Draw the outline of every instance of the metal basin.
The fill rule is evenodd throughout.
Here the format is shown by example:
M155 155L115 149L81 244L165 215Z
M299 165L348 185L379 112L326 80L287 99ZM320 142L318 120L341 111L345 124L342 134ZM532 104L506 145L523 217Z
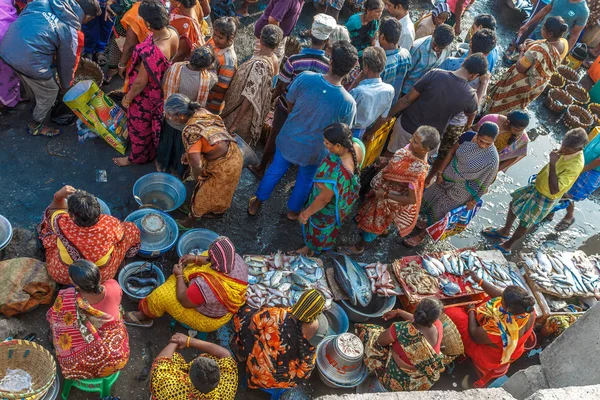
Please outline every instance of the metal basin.
M207 250L212 243L220 236L211 230L199 228L200 229L193 229L184 233L179 239L177 246L177 253L179 257L190 253L194 249L198 249L201 253Z
M131 301L136 302L140 301L144 297L140 297L135 295L128 290L126 283L129 276L135 273L139 272L140 269L149 266L152 270L156 272L158 282L160 287L165 281L165 277L159 266L153 263L144 261L135 261L124 266L121 270L118 275L118 282L121 287L123 291L126 295Z
M364 350L363 344L357 336L351 333L344 333L344 334L326 337L318 346L317 351L316 363L319 374L323 382L328 386L335 388L348 388L355 387L361 383L366 377L368 372L363 362Z
M359 305L355 306L344 300L339 301L341 306L346 312L350 321L357 322L365 322L372 318L380 317L394 307L396 301L396 297L386 297L374 296L367 307L363 307Z
M13 235L13 229L11 223L4 216L0 215L0 250L4 249L8 245L12 239Z
M132 222L139 228L141 235L141 247L138 254L144 257L153 258L165 253L175 246L179 232L176 221L169 215L160 211L151 209L142 209L133 212L125 218L125 222Z
M138 179L133 187L133 197L140 206L147 206L167 212L174 211L182 205L186 197L186 189L182 182L177 178L169 174L156 172L145 175Z

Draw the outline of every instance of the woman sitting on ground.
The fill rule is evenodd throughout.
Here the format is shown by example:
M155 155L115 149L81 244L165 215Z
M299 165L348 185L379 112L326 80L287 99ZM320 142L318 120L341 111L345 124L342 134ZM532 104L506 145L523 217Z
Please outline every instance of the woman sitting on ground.
M429 169L427 158L430 151L436 149L440 142L440 137L437 129L427 126L421 126L413 134L409 145L397 151L394 155L378 174L371 181L371 188L355 219L360 232L361 238L354 246L345 246L344 251L348 254L359 255L363 253L367 244L372 242L380 235L384 235L393 224L396 228L399 236L405 238L415 227L418 217L426 179Z
M453 146L443 161L434 184L425 189L420 214L426 218L426 225L415 230L416 235L404 240L404 244L409 247L415 247L422 242L426 234L425 228L440 220L449 212L465 204L469 210L473 209L481 199L495 179L498 171L499 160L498 153L493 144L499 129L495 123L487 122L480 127L478 134L472 131L466 132L460 137L458 143Z
M193 50L190 61L174 63L166 72L163 82L163 91L165 103L174 94L178 93L184 95L198 103L201 107L205 108L210 91L217 81L217 76L211 69L215 61L214 51L206 45ZM167 117L163 122L156 160L157 171L161 172L176 173L182 178L186 168L181 162L181 158L185 151L181 138L181 124L176 125L180 128L175 128Z
M229 132L238 134L247 143L254 148L262 133L263 124L271 106L271 87L274 76L278 74L278 61L274 53L283 39L283 31L277 26L269 24L263 27L261 33L259 54L254 56L239 67L226 91L224 100L225 105L221 115Z
M367 324L356 324L355 328L358 336L363 341L365 348L365 364L370 371L375 373L379 381L387 391L419 391L428 390L439 378L445 367L443 361L445 356L441 352L440 348L443 336L443 327L439 318L444 309L442 303L438 299L425 298L417 306L414 314L398 309L387 312L383 317L385 321L399 317L405 320L400 322L395 322L387 329L377 325Z
M47 313L47 319L50 325L53 342L59 364L64 378L77 380L107 377L124 368L128 361L130 352L128 333L121 317L121 307L122 291L118 283L112 279L100 284L100 271L96 265L86 260L78 260L69 267L70 284L74 286L60 291L54 305Z
M189 217L179 223L187 227L191 226L200 218L219 218L229 209L243 169L243 157L235 139L226 129L220 117L209 112L182 94L175 94L168 99L165 106L167 119L169 123L183 128L182 139L185 152L182 158L182 163L190 165L190 172L197 183L191 198Z
M202 332L213 332L228 322L245 302L248 273L248 268L240 255L236 253L233 243L227 237L219 237L210 245L207 256L184 255L173 269L173 275L168 278L166 282L153 291L150 295L140 301L139 306L139 311L128 312L125 316L126 325L144 327L152 327L154 318L161 318L166 312L179 322L195 330Z
M69 266L79 260L91 260L100 270L100 281L104 282L114 277L119 267L126 257L132 257L136 255L140 247L140 233L136 225L130 222L121 222L112 216L101 214L100 205L96 197L84 191L66 185L54 195L54 199L44 213L41 223L38 227L39 237L46 251L46 262L48 273L59 284L70 285Z
M532 334L535 323L534 299L526 290L518 286L509 286L503 289L494 286L484 281L473 272L467 271L473 280L478 283L491 299L483 302L478 305L470 305L466 308L460 307L446 308L446 315L453 321L460 333L463 343L466 355L471 358L479 371L484 372L497 369L516 360L523 354L526 342Z
M273 389L290 388L307 381L315 366L316 354L316 344L312 344L311 340L319 329L318 317L322 313L325 302L324 296L316 290L312 289L303 293L297 302L292 308L272 307L256 310L246 306L241 309L234 319L234 335L232 339L232 349L239 363L245 362L248 387L253 388Z
M348 125L337 123L328 126L324 132L324 143L329 153L317 171L314 180L312 190L306 203L306 208L299 214L299 220L302 224L302 230L306 246L299 250L298 253L309 255L318 254L332 248L345 218L352 210L359 195L360 182L359 177L361 164L365 152L358 139L353 140L352 133Z
M482 118L474 129L476 132L486 122L492 122L498 125L499 131L494 143L499 155L499 165L498 170L505 172L511 167L527 155L529 138L525 130L529 124L529 116L527 112L522 110L513 110L505 116L497 114L488 114Z
M513 109L524 109L543 92L550 81L551 76L555 73L565 57L568 53L569 49L567 40L562 37L568 30L568 26L561 17L548 17L544 22L541 32L544 39L535 41L527 40L520 47L519 58L515 65L511 66L497 82L488 91L489 102L486 106L486 113L493 114L501 114L505 115Z
M238 384L238 371L237 364L228 350L216 344L193 338L180 333L176 333L154 361L150 374L150 382L151 400L177 400L200 399L234 400ZM191 348L202 353L192 361L187 363L181 354L176 351L186 348Z

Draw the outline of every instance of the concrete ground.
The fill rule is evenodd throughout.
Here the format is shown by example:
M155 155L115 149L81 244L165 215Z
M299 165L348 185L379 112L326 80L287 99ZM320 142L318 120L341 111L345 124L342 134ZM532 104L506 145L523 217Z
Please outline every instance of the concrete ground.
M140 177L155 170L153 164L117 168L110 159L119 155L100 139L78 144L75 126L63 127L63 134L54 140L26 135L26 126L30 116L28 103L23 103L17 109L0 111L0 185L0 213L8 218L15 227L33 230L54 193L65 184L89 191L104 200L116 217L123 218L138 207L131 195L133 183ZM299 224L286 220L286 203L293 176L288 175L257 217L251 218L246 213L247 202L257 186L257 179L246 169L242 175L232 206L223 219L201 221L196 225L231 237L240 253L259 254L293 250L303 245ZM546 163L548 154L566 130L556 116L548 113L538 100L532 107L536 114L535 127L530 133L533 141L529 156L495 183L477 220L461 235L443 243L427 245L425 250L469 246L482 248L487 244L478 233L482 226L503 222L510 191L525 184L528 177ZM152 359L167 342L170 336L168 317L156 321L152 330L133 328L129 330L131 350L130 361L113 388L113 394L128 400L148 398L148 380L138 379L148 365L145 359ZM573 249L580 246L588 251L597 252L600 239L597 221L600 216L597 204L589 200L578 204L577 222L569 232L559 235L553 234L552 225L544 226L524 240L525 249L545 246ZM500 44L504 48L517 30L521 15L508 9L503 1L480 0L468 11L467 22L477 13L490 12L498 19ZM375 242L359 260L364 261L391 261L399 257L416 253L402 246L400 240L393 236ZM249 56L253 42L253 24L266 4L250 7L253 16L243 22L236 43L237 56L242 60ZM15 318L26 326L20 337L35 331L40 342L47 346L45 312L49 306L43 306L27 314ZM470 363L459 363L453 371L444 373L434 389L457 389L464 375L470 372ZM297 393L297 398L312 398L323 394L352 392L330 389L323 385L315 373L306 388ZM314 13L313 7L307 3L296 31L307 28ZM352 222L348 221L345 229L338 241L349 243L358 238ZM264 392L240 389L237 398L268 398ZM418 0L412 8L413 20L431 5L428 1ZM168 274L176 257L172 253L157 259ZM96 182L97 170L106 170L107 182ZM94 398L89 395L73 390L70 399ZM536 362L536 358L512 366L511 371ZM21 246L20 255L35 255L32 249ZM125 299L123 305L126 310L134 310L137 306ZM183 353L189 360L194 355L188 350ZM119 86L117 81L111 85L110 90Z

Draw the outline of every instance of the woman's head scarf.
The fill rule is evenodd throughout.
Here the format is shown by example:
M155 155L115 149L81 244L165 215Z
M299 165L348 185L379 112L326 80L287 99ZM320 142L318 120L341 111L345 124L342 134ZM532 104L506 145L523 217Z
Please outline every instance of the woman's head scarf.
M312 322L322 313L325 303L325 297L318 290L312 289L303 293L291 310L291 314L299 320L303 322Z
M211 262L211 267L215 270L222 273L227 274L231 272L233 268L235 260L235 248L230 239L224 236L219 236L211 245L208 251Z
M431 12L433 17L436 17L443 13L451 14L450 6L446 3L438 3L432 10Z

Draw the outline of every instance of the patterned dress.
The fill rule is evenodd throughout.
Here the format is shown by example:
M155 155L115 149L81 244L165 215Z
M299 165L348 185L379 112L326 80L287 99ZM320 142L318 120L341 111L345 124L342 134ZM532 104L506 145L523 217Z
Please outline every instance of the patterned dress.
M143 64L148 75L148 82L141 93L133 99L127 111L127 126L129 137L131 141L131 152L129 156L129 161L138 164L143 164L154 160L159 142L163 115L164 103L161 84L163 77L170 65L170 62L153 42L153 35L149 35L144 41L136 46L133 53L127 75L129 84L128 91L134 83L138 73L139 66Z
M325 207L314 214L308 219L308 223L302 227L304 239L307 246L316 253L331 249L338 235L344 219L351 211L359 195L360 180L358 176L345 168L340 157L334 154L329 154L322 163L315 176L312 190L306 205L310 205L321 192L319 184L323 185L334 192L334 197Z
M233 357L219 358L206 354L202 354L201 357L210 358L216 362L220 371L220 380L216 388L208 393L202 393L195 388L189 377L189 373L192 362L187 363L181 354L176 353L171 357L159 357L154 361L151 372L151 379L150 388L152 396L150 400L161 400L165 399L174 400L234 400L238 384L238 376L237 365Z
M416 369L410 370L399 367L392 355L394 351L392 345L384 347L378 344L379 335L386 330L382 327L370 324L359 324L355 326L357 334L365 346L365 364L369 370L375 372L378 379L385 389L392 392L399 391L419 391L428 390L439 378L445 367L444 362L445 356L434 349L424 336L411 322L403 321L392 324L392 332L406 357ZM442 330L438 327L439 343L443 334Z
M124 368L128 361L130 352L128 338L128 334L122 319L117 319L111 315L96 309L80 296L75 288L71 288L60 291L53 307L48 310L47 319L50 325L54 345L57 357L63 376L68 379L88 379L105 377L111 375Z
M465 141L458 148L454 157L443 173L443 183L435 183L426 189L424 193L421 213L426 216L428 225L437 222L449 212L460 206L464 205L471 200L479 200L486 193L488 188L494 181L497 174L499 162L498 152L494 146L484 149L480 148L478 144L471 141Z
M316 348L307 340L302 331L302 323L291 316L290 309L276 307L262 309L258 311L249 307L243 307L234 318L234 327L235 333L232 339L232 346L239 362L245 362L248 382L248 387L272 389L277 388L291 388L306 381L315 367L316 353Z

